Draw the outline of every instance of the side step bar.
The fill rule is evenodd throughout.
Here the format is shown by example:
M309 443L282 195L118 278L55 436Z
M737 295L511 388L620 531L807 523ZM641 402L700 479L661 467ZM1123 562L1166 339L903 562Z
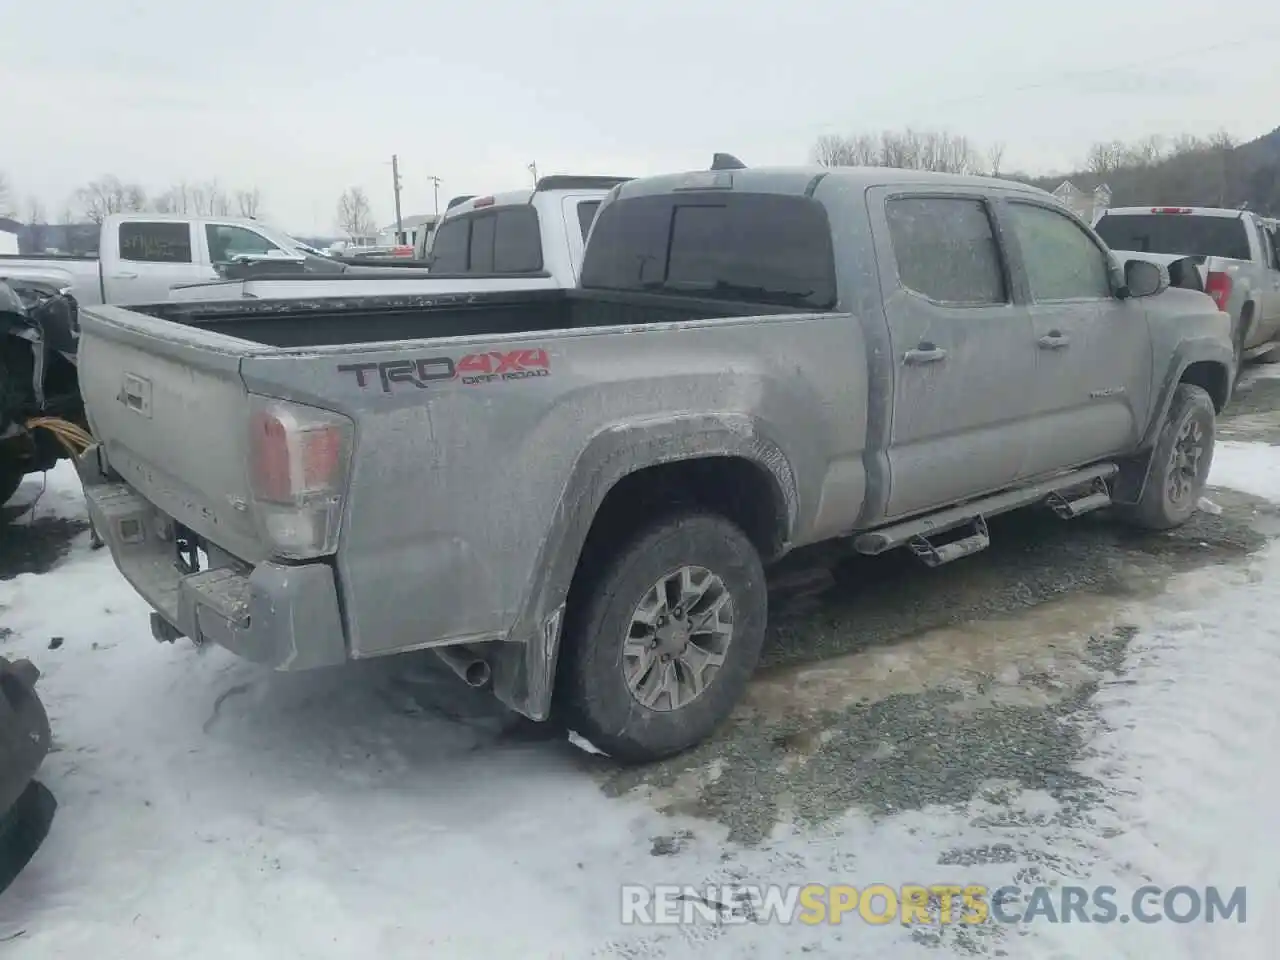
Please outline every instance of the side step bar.
M854 539L854 550L865 555L877 555L905 544L929 566L937 566L980 551L991 544L985 518L1043 501L1061 518L1070 519L1111 504L1105 481L1119 472L1117 464L1105 463L1064 474L1024 487L1007 491L924 516L861 534ZM970 524L972 530L954 541L940 545L934 544L931 538ZM1088 494L1068 500L1062 492L1088 486Z

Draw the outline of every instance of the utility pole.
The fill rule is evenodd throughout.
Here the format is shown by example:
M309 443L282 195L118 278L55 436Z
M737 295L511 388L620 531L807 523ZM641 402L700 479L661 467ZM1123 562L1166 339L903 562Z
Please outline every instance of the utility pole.
M394 154L391 161L392 166L397 238L397 244L403 244L405 239L402 225L401 208L401 183L398 168L398 157Z
M536 162L531 162L528 167L532 175L535 187L537 183L538 179L537 169Z
M439 187L442 181L438 176L430 176L426 178L433 184L433 193L434 212L437 218L439 214L438 201Z

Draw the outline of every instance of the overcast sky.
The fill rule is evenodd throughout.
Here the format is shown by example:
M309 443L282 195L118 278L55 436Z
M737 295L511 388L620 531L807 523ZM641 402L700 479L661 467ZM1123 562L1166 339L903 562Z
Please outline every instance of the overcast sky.
M817 135L914 126L966 134L979 144L1005 143L1004 168L1046 172L1074 167L1094 140L1222 130L1247 140L1280 126L1280 3L1250 0L1207 6L1200 0L1076 0L1072 3L918 0L897 4L859 0L475 0L465 5L406 0L224 0L206 5L115 0L15 0L0 18L0 167L19 198L36 195L55 216L78 185L109 172L157 193L176 181L217 178L227 189L256 186L263 191L266 219L295 232L334 232L336 198L351 184L367 189L379 224L393 220L390 156L400 155L404 214L432 212L431 175L441 177L440 199L526 185L532 161L540 172L639 174L705 167L716 150L731 151L749 164L804 163Z

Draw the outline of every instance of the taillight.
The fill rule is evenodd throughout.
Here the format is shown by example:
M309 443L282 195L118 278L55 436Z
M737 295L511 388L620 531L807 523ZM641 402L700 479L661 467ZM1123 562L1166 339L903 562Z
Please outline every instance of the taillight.
M1205 287L1205 291L1213 300L1220 311L1226 311L1232 288L1232 280L1230 275L1223 271L1210 271L1207 276Z
M256 516L263 531L279 555L299 559L311 558L336 551L355 425L348 418L329 411L277 399L250 396L249 478Z

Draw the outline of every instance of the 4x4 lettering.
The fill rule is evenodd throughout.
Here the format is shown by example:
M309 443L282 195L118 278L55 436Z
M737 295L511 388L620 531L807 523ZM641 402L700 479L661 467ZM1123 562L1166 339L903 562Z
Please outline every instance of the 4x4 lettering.
M522 363L523 358L526 351L520 350L516 350L504 354L495 352L493 355L498 361L498 365L494 371L495 373L500 374L524 369Z
M457 364L457 373L470 375L479 374L488 374L492 372L491 354L483 353L481 354L469 354L462 357Z

